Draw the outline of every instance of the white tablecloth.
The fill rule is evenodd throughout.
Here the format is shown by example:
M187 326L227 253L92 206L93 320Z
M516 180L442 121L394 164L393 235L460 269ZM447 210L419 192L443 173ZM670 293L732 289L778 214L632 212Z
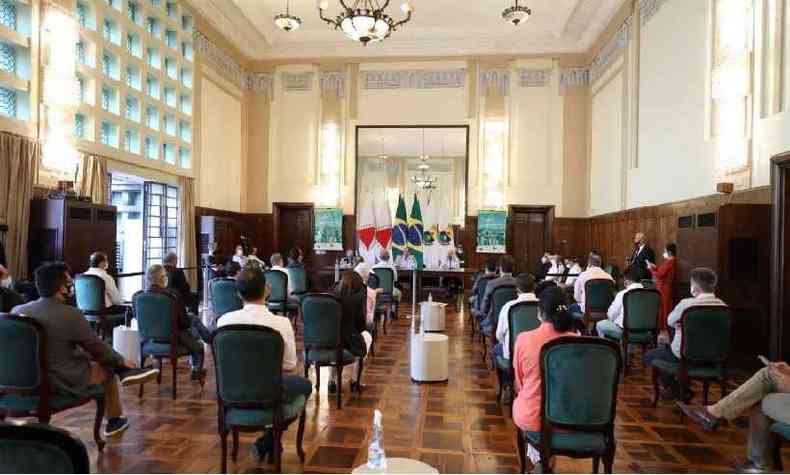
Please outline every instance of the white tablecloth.
M439 474L439 471L429 465L417 460L402 458L387 458L387 470L377 470L371 469L365 464L355 468L352 472L352 474L369 474L392 473Z

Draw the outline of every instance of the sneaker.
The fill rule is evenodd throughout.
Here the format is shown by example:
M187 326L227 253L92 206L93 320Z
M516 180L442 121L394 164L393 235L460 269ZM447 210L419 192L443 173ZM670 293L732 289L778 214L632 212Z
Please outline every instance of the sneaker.
M138 384L142 384L156 379L159 374L159 370L154 368L123 368L116 371L116 373L119 377L121 386L128 386Z
M109 418L105 426L104 433L104 437L110 437L114 436L119 435L125 431L129 426L128 418L122 417Z

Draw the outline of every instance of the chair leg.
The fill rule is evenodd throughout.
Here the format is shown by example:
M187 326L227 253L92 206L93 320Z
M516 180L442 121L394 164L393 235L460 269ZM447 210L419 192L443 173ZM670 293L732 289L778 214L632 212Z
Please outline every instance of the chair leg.
M387 326L387 317L385 314L382 319L383 323L383 330L385 335L388 335Z
M613 473L613 464L615 455L614 453L614 449L612 449L612 451L604 456L603 458L604 468L604 473L610 474Z
M599 471L600 458L598 457L593 457L592 468L592 473L597 474Z
M227 466L227 430L223 429L220 429L221 449L221 473L228 473Z
M176 401L177 393L177 358L171 358L172 370L172 399Z
M519 454L520 468L520 473L526 473L526 448L524 439L524 435L521 430L517 428L516 430L517 444Z
M238 429L234 427L232 430L232 439L233 443L232 452L231 456L234 463L237 462L238 449L239 445L239 433Z
M495 367L495 371L497 376L498 384L498 392L497 403L500 403L502 401L503 385L503 376L501 371L499 367Z
M161 358L156 358L157 363L159 370L159 372L157 376L157 384L161 386L162 381L163 365L163 359Z
M653 407L657 407L660 395L659 378L659 373L656 367L652 367L652 378L654 393L652 404Z
M337 403L337 408L338 410L342 409L342 386L343 388L342 379L343 368L342 364L337 367L337 380L336 387L337 393L336 392Z
M143 396L144 388L144 384L139 384L138 394L138 398L142 398Z
M304 407L300 416L297 435L297 453L299 457L301 463L303 464L305 460L305 453L303 449L303 439L305 427L306 411Z
M94 440L97 446L98 451L102 452L105 446L105 442L102 438L100 433L101 425L105 415L105 402L104 398L99 398L95 400L96 404L96 413L94 422L93 433Z
M316 377L316 384L315 386L317 394L320 389L320 365L316 362L314 365Z
M274 433L274 457L275 473L282 473L282 437L283 433L282 429L277 428L273 431Z

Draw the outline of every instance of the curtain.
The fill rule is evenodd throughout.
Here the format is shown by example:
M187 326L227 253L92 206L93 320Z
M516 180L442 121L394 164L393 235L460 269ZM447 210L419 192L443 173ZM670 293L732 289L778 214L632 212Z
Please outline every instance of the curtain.
M24 137L0 131L0 221L8 225L8 231L5 237L5 245L8 267L15 279L20 279L28 276L28 269L27 250L30 204L33 194L33 189L41 156L41 144Z
M179 177L180 197L180 204L179 209L180 215L179 242L179 258L182 267L193 267L197 265L195 230L195 201L194 178L183 177ZM185 273L189 282L191 287L195 290L197 283L197 271L188 269Z
M89 196L94 204L108 204L109 200L109 175L107 169L107 161L102 157L82 152L80 161L78 165L77 182L74 186L78 186L78 196Z

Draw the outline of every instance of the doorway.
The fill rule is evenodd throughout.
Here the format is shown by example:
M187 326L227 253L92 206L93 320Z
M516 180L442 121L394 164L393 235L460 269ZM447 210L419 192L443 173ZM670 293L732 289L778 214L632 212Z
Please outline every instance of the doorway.
M287 263L288 250L296 247L301 248L305 256L305 267L310 263L314 242L314 211L312 203L288 203L274 202L273 207L274 246L275 252L280 252Z
M554 206L512 205L509 208L507 251L515 260L516 272L533 272L543 254L548 251L552 240L552 231L554 216Z

